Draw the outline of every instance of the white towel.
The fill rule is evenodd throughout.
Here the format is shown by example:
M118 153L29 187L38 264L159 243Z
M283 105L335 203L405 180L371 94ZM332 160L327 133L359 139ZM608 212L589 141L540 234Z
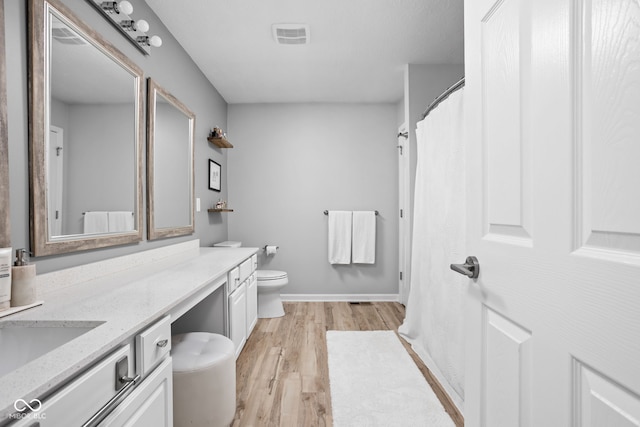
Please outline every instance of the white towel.
M101 211L95 211L91 212L85 212L84 217L84 234L103 233L108 232L108 213Z
M329 211L328 216L328 259L330 264L350 264L351 260L352 211Z
M353 211L352 239L352 263L375 264L376 231L376 217L374 211Z
M108 213L108 222L109 232L121 232L132 231L134 227L133 215L131 211L112 211Z

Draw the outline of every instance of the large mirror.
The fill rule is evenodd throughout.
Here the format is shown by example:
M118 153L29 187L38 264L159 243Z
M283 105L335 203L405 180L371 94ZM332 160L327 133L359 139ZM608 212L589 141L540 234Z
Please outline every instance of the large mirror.
M55 254L137 242L142 239L142 188L141 184L143 75L142 70L78 18L59 0L30 0L29 22L31 55L30 131L30 168L31 178L30 201L31 249L35 256Z
M148 236L150 240L159 238L177 236L193 233L194 229L194 173L193 168L194 152L195 115L185 105L151 79L148 79L148 114L147 127L148 149L147 154Z
M9 184L8 139L7 131L6 78L5 48L4 25L4 0L0 0L0 248L10 247L11 243L9 199L10 195Z

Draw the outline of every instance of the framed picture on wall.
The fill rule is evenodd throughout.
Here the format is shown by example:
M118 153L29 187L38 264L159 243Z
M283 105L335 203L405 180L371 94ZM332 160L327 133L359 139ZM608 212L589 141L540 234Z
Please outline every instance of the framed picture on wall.
M221 165L214 161L209 158L209 189L220 192L221 190Z

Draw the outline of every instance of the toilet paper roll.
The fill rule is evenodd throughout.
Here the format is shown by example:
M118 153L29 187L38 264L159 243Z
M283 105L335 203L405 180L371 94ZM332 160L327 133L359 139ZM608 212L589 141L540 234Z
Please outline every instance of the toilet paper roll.
M36 300L36 264L30 264L28 265L12 267L12 281L11 304L12 307L22 306L34 303Z
M272 245L269 245L265 246L265 251L267 255L272 255L276 254L277 250L278 250L278 246Z

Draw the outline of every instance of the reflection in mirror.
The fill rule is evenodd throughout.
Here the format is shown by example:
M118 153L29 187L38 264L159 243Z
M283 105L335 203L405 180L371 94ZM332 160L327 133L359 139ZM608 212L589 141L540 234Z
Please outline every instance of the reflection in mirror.
M32 250L36 256L82 250L141 241L141 133L142 71L127 58L83 23L57 0L31 0L30 19L32 68L31 72L32 86L30 105L31 121L31 238Z
M195 116L186 106L151 79L148 79L148 151L147 155L148 203L148 239L152 239L189 234L194 232L194 209L193 164Z
M7 133L6 76L5 50L4 29L4 0L0 0L0 248L11 247L9 196L10 196L9 185L8 137Z

